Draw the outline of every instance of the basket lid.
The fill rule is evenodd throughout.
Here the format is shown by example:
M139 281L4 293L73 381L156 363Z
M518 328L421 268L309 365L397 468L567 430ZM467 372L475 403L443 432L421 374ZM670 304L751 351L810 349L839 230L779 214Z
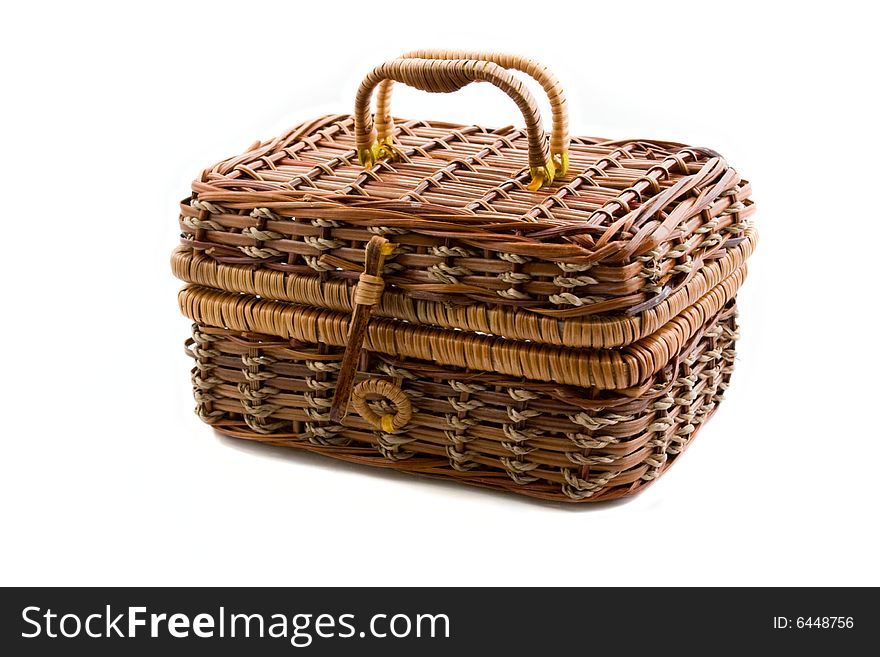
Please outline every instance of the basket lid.
M279 273L270 284L296 302L328 304L324 288L335 281L344 283L336 294L344 298L364 267L364 245L377 234L394 243L381 271L386 291L423 303L417 314L429 319L441 317L449 307L483 308L505 318L508 331L537 320L611 320L615 330L599 330L603 347L639 339L618 325L622 318L639 318L651 312L667 320L720 281L704 268L721 259L727 276L734 270L730 262L747 258L755 238L748 222L752 209L749 185L715 151L670 142L569 137L566 98L556 78L536 61L503 53L418 51L375 67L357 89L354 114L329 116L310 121L204 171L180 211L185 247L225 268L217 277L245 283L254 271ZM432 92L451 92L476 81L493 84L509 96L523 114L524 130L393 119L389 107L394 81ZM541 84L551 103L552 133L546 137L536 101L512 70L527 73ZM560 332L545 328L531 339L555 342ZM642 322L641 331L657 322ZM476 330L473 322L458 327Z
M508 127L497 129L423 121L396 121L396 161L380 160L366 170L358 163L351 116L332 116L313 121L209 168L193 186L193 196L181 205L181 228L185 243L221 263L356 282L363 260L363 246L373 234L382 234L397 245L386 265L386 283L414 298L456 304L486 303L558 318L611 314L637 314L656 306L692 279L702 266L748 238L751 187L713 151L665 142L571 139L569 171L550 186L530 191L524 131Z

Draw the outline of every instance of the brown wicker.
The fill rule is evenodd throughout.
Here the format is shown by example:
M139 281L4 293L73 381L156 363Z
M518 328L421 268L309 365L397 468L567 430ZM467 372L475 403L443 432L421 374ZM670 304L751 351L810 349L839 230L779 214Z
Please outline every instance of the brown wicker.
M195 322L187 352L196 359L193 380L199 416L227 435L328 454L341 459L501 488L548 500L595 501L629 495L651 482L676 458L716 407L731 374L736 336L735 297L758 237L751 223L750 186L714 151L667 142L569 137L565 97L555 77L533 60L492 53L417 51L373 69L357 92L354 116L320 117L204 171L180 209L181 244L171 257L174 274L188 284L180 293L181 310ZM495 84L518 105L526 130L392 119L389 109L393 81L433 92L451 92L477 80ZM537 79L550 101L554 128L547 139L536 101L512 70ZM369 103L378 88L375 120Z

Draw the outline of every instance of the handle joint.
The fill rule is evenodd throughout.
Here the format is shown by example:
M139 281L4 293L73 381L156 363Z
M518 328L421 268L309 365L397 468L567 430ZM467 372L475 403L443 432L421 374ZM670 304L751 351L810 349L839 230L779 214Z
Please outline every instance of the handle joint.
M560 153L552 153L552 162L556 170L556 177L562 176L566 174L568 170L570 162L569 157L569 153L567 150Z
M556 166L551 158L545 166L534 167L530 167L531 180L527 187L530 191L536 191L545 186L549 186L556 177Z
M393 144L393 136L389 135L376 141L368 148L364 148L358 149L358 158L361 165L368 168L374 166L379 159L385 158L393 161L397 159Z
M367 168L374 166L375 164L382 155L381 148L378 141L374 141L370 147L366 148L358 148L358 158L361 165Z

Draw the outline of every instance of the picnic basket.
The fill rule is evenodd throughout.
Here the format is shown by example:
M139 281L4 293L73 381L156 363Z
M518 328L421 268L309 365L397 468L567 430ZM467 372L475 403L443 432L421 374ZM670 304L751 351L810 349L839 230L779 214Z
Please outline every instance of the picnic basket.
M172 255L173 272L186 284L179 294L179 307L194 324L186 352L195 360L192 378L198 416L225 435L320 453L344 460L516 492L541 499L577 502L607 500L635 493L651 483L675 461L719 405L732 373L737 335L735 299L756 241L750 185L713 150L657 140L614 140L569 136L566 98L555 76L531 59L497 53L417 51L373 68L356 92L354 114L318 117L202 171L180 208L181 242ZM494 128L391 117L391 95L395 81L429 92L453 92L475 81L494 84L518 106L526 126ZM534 77L549 98L552 122L548 139L536 102L520 75Z

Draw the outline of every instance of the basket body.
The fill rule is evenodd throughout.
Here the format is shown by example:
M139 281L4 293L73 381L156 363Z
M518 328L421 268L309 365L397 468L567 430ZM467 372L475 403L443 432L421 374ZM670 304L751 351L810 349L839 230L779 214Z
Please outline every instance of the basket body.
M715 152L664 142L571 139L569 171L546 190L528 190L527 143L522 131L396 120L394 159L360 167L350 116L319 118L203 172L180 211L182 242L171 259L175 274L188 284L180 294L180 308L195 323L187 351L194 358L193 381L199 416L226 435L327 454L336 458L512 491L543 499L575 502L607 500L634 493L656 479L674 461L716 409L732 372L736 338L735 299L756 241L749 187ZM378 235L386 246L377 261L368 249ZM339 413L338 388L353 388L352 405L344 395Z
M685 448L718 406L732 371L736 337L735 304L729 303L680 351L669 365L646 382L644 393L633 397L612 390L595 400L585 390L532 381L372 353L360 368L363 377L381 377L397 383L411 399L416 411L408 431L392 434L375 430L353 413L341 423L329 422L328 411L343 348L314 344L292 345L274 336L195 323L187 349L196 362L193 379L200 417L225 435L320 453L348 461L426 475L453 478L464 483L507 490L552 501L601 501L634 493L657 478Z

